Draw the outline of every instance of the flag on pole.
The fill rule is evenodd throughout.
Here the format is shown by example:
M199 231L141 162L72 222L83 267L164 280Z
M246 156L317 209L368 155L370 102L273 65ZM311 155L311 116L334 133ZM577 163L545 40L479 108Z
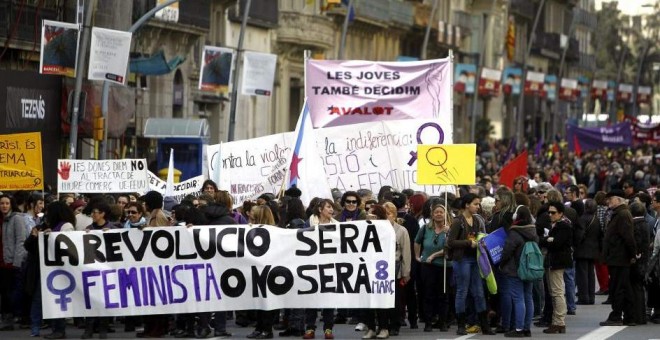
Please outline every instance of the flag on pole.
M231 180L229 176L229 171L225 171L223 168L223 161L225 158L226 152L226 148L221 141L219 150L215 160L215 165L217 176L218 177L213 179L217 184L219 190L225 190L231 192Z
M303 108L298 120L294 134L296 136L294 148L289 163L289 170L285 179L288 188L294 185L302 192L301 200L306 206L314 197L327 198L331 198L332 196L323 164L316 149L316 136L312 124L308 103L305 101Z
M167 180L166 185L166 189L164 197L169 197L174 196L174 174L173 155L174 151L171 147L170 152L169 162L168 169Z
M509 188L513 188L513 183L515 178L519 176L528 176L527 167L528 169L528 153L525 149L520 155L515 158L510 162L504 166L500 172L500 179L499 184L508 186Z
M581 152L582 152L577 135L574 135L574 144L573 142L574 150L575 154L579 157L581 156Z

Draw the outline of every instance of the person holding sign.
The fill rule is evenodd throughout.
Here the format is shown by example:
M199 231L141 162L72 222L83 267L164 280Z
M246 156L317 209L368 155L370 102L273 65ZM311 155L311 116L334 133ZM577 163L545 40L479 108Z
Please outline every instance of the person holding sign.
M333 218L334 214L334 203L328 199L320 199L314 209L313 213L310 217L307 223L307 227L315 227L324 224L337 224L339 222ZM303 339L314 339L315 335L317 311L316 309L305 309L305 316L306 330ZM333 309L322 309L322 318L324 325L324 339L334 339L333 329L334 325L334 313ZM254 217L254 210L256 207L252 209Z
M460 204L460 213L454 220L451 226L448 241L448 245L453 261L452 265L457 288L455 302L455 307L457 319L457 335L468 335L465 327L466 315L466 304L468 292L472 296L480 321L482 333L486 335L495 335L490 327L487 316L487 309L482 280L480 276L477 260L477 233L485 233L485 222L482 217L477 214L480 207L480 199L477 195L470 193L462 197Z
M14 326L14 315L21 316L20 298L23 287L18 284L20 281L20 269L27 255L23 244L28 235L26 230L24 217L18 212L16 203L11 196L5 194L0 196L0 212L2 215L2 224L1 237L2 257L0 260L0 310L2 313L2 322L0 325L0 330L13 330Z
M432 206L432 220L420 229L415 238L415 257L417 261L421 263L421 277L424 288L424 320L425 324L424 331L430 333L433 329L433 317L438 314L438 322L440 331L444 332L448 330L447 322L448 312L448 298L446 290L440 288L445 280L445 274L444 265L452 265L445 261L445 249L449 226L453 220L452 216L446 213L444 204L437 203ZM446 273L451 276L451 269L447 269Z

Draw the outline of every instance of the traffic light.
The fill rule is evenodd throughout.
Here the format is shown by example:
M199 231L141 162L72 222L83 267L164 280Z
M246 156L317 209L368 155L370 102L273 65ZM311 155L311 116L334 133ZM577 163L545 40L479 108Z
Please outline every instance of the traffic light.
M102 116L100 108L98 106L94 108L93 129L92 136L94 140L99 141L103 141L104 138L105 120Z

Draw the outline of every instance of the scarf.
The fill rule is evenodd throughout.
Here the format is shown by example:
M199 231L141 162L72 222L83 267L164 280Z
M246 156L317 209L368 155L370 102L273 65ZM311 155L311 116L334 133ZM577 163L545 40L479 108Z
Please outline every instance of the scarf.
M349 221L353 221L357 219L360 213L360 209L358 208L351 212L346 209L343 209L340 216L339 220L342 222Z

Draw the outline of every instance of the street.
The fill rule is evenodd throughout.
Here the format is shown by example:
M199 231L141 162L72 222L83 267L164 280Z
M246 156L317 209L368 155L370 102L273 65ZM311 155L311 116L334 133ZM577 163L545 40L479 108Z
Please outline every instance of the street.
M660 325L650 323L646 325L630 327L599 327L598 322L605 320L610 310L610 305L602 305L603 296L597 296L596 304L591 306L578 305L577 315L566 317L566 327L567 333L562 335L546 335L542 333L542 328L532 326L532 338L537 339L576 339L585 340L614 339L659 339ZM420 328L415 330L403 327L399 336L390 339L487 339L505 338L501 333L495 336L484 336L480 334L471 334L459 337L455 333L456 327L452 326L448 332L444 333L435 330L431 333L423 333L423 324L420 324ZM354 325L335 325L335 339L360 339L363 333L354 331ZM250 328L242 328L234 325L233 320L228 320L228 331L234 335L231 339L242 339L254 329ZM0 332L0 339L35 339L29 336L29 330L23 329L9 332ZM122 326L116 328L120 332L108 334L108 338L135 339L135 333L121 332ZM69 339L78 339L83 331L67 325L67 335ZM317 331L316 338L322 340L323 334ZM42 335L50 333L49 329L42 330ZM276 330L274 338L278 338ZM99 338L97 333L94 338Z

